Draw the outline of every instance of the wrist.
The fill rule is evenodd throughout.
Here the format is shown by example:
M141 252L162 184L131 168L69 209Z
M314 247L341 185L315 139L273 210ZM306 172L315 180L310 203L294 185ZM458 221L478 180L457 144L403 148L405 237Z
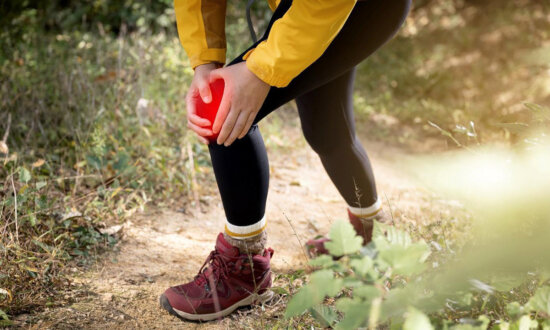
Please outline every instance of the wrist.
M219 68L223 66L222 64L214 62L209 62L211 63L206 63L199 65L198 66L194 68L195 72L200 71L211 71Z
M271 85L266 82L259 77L256 73L251 70L250 69L246 64L246 61L244 65L244 69L252 78L252 79L258 83L258 85L261 85L265 87L271 87Z

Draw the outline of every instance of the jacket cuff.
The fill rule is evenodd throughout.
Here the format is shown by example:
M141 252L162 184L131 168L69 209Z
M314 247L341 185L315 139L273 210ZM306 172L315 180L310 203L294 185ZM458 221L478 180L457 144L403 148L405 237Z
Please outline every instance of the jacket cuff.
M291 82L294 77L291 73L286 72L282 72L281 68L275 69L274 65L271 65L262 61L258 58L252 50L243 57L246 61L247 68L261 80L271 86L279 88L285 87Z
M217 63L224 64L226 59L226 49L207 49L196 55L190 56L189 60L192 67L194 70L198 66L203 64L215 62Z

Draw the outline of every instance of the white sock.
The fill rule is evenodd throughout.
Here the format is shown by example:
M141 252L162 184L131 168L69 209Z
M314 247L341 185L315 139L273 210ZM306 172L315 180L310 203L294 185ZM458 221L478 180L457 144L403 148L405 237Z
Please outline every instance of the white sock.
M229 236L235 239L246 240L262 233L266 228L267 224L266 220L265 216L257 222L251 225L245 226L237 226L230 223L226 220L225 229L225 233Z
M264 217L259 221L251 225L245 226L236 226L226 221L224 236L226 240L232 245L238 248L243 253L261 254L265 247L267 239L267 235L265 230L267 225L265 214Z
M348 206L350 212L354 215L363 219L372 219L376 218L376 216L380 214L382 210L382 203L380 199L378 199L375 203L370 206L366 207L358 207Z

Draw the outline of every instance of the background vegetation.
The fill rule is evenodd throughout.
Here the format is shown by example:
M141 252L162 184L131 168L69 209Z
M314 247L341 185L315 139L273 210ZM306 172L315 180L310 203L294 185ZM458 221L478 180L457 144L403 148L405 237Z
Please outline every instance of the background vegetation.
M0 322L9 323L9 315L64 303L64 292L72 288L65 275L75 266L86 266L99 251L116 243L116 230L109 230L146 205L176 205L180 207L200 202L196 196L212 184L199 184L212 179L205 150L184 128L184 93L193 73L176 36L172 0L141 1L29 1L5 1L0 4L0 133L0 179ZM397 38L360 66L356 88L356 111L363 127L371 137L402 144L412 144L444 133L451 144L470 145L493 141L509 144L524 140L523 127L540 124L524 102L550 105L550 4L543 0L496 1L426 0L416 2L411 16ZM229 2L227 29L230 57L246 48L249 38L244 16L245 2ZM267 6L259 0L253 14L259 32L270 17Z

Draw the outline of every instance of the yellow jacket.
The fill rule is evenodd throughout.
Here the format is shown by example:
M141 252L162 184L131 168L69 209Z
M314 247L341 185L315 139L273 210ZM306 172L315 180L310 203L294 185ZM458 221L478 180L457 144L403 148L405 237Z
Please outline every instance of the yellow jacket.
M294 78L321 56L340 30L347 19L355 4L356 0L294 0L290 8L285 15L274 23L267 40L263 41L253 50L245 56L247 67L259 78L271 86L284 87ZM174 4L178 30L181 43L189 56L192 67L211 62L225 63L226 50L225 27L226 0L174 0ZM267 0L272 11L276 8L281 0Z

